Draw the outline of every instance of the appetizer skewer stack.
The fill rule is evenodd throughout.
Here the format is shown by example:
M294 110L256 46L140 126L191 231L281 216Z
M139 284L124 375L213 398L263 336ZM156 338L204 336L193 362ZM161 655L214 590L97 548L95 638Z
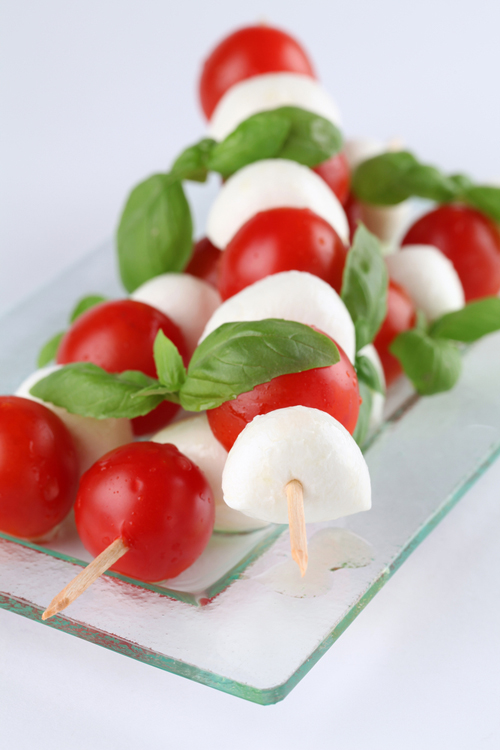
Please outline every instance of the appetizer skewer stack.
M0 530L33 540L58 524L75 501L78 460L82 476L75 506L76 525L83 542L97 559L53 601L44 618L59 612L109 567L141 580L156 581L176 576L201 554L213 530L243 533L270 523L289 523L292 555L304 575L308 563L306 523L331 520L371 508L370 477L359 446L380 426L385 389L404 372L423 396L452 388L460 373L460 345L500 328L500 231L500 190L476 185L463 175L446 176L391 143L388 148L367 140L342 143L338 107L318 81L305 51L289 35L267 26L242 29L222 41L204 63L199 95L208 120L208 136L182 152L168 173L155 175L132 190L119 223L117 245L120 273L131 298L112 302L93 295L76 306L69 330L44 346L40 366L56 361L55 367L38 371L20 386L17 397L0 397L0 415L37 409L64 439L73 475L51 527L30 523L54 492L58 470L42 480L38 450L28 434L13 447L10 417L0 424ZM183 180L204 181L211 170L225 179L209 215L205 236L193 248L191 213L182 188ZM443 204L415 222L398 245L411 196L426 197ZM15 524L10 519L25 467L30 467L35 489ZM151 441L132 444L132 432ZM203 413L186 418L179 409Z

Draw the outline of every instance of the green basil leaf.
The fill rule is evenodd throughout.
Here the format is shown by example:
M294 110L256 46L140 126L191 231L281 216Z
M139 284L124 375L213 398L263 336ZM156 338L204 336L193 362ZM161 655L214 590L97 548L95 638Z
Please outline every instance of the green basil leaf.
M180 391L180 402L184 408L194 411L214 408L242 393L250 391L257 385L267 382L278 376L332 365L340 360L338 349L330 338L302 324L283 320L267 319L262 321L227 323L215 330L198 346L190 362L186 381Z
M368 434L371 414L373 405L373 391L366 383L361 380L358 381L360 396L362 400L358 414L358 417L355 430L354 429L353 438L361 448L364 443Z
M178 392L186 379L186 370L181 355L173 342L166 337L162 330L159 330L154 343L154 356L158 377L160 384L167 388L169 392Z
M76 305L73 310L70 316L70 323L72 323L79 317L88 310L100 303L107 301L107 298L101 295L88 295L80 300Z
M362 381L364 383L372 390L385 395L385 389L373 362L366 356L358 354L355 360L355 367L358 379L358 383Z
M49 341L47 341L40 351L37 360L37 367L40 368L44 367L50 364L56 357L60 342L65 334L65 331L55 334Z
M429 331L430 337L441 339L449 339L467 343L475 341L483 336L500 330L500 297L488 297L468 304L460 310L446 314L432 323Z
M397 357L401 364L405 373L412 382L417 391L422 395L431 395L451 389L455 384L460 376L462 364L460 351L455 343L446 339L433 339L424 332L413 329L402 333L397 336L389 347L392 354Z
M436 168L432 166L420 164L417 164L409 170L404 179L404 185L409 197L414 196L434 201L439 203L443 203L451 201L458 195L457 184L444 175Z
M457 197L459 186L456 181L443 175L439 170L431 166L420 164L412 153L405 151L384 153L362 162L355 171L352 180L352 189L357 198L362 201L374 205L385 206L396 205L412 196L416 196L433 200L439 202L447 202Z
M118 374L111 374L90 363L73 363L65 366L37 382L31 389L31 394L45 401L64 408L71 413L94 418L131 418L147 414L165 399L165 395L145 395L138 398L137 394L147 387L154 387L158 381L139 372L129 371Z
M174 162L170 171L170 178L177 180L188 180L200 182L205 182L208 174L208 169L207 165L212 151L217 142L212 139L206 138L191 146L186 148Z
M466 203L492 219L496 222L500 224L500 188L491 186L469 186L464 192L463 196Z
M352 246L348 253L344 270L341 296L353 320L355 326L357 351L372 342L386 315L387 301L388 275L379 240L361 224L355 234Z
M190 210L180 182L171 182L169 175L157 174L149 178L134 188L128 199L121 217L117 233L117 243L119 266L122 282L130 293L147 280L163 273L182 271L192 253L192 223Z
M279 151L286 139L291 127L290 119L272 110L255 114L244 121L220 143L213 147L207 164L211 170L218 172L225 178L241 168L256 161L274 157Z
M325 118L306 110L296 107L289 106L276 109L275 113L286 117L291 126L285 142L280 151L276 153L276 157L288 159L310 167L314 167L330 158L341 150L343 142L342 136L338 128L331 122Z
M407 199L410 195L405 183L405 177L411 169L418 165L416 158L411 153L404 151L398 152L388 152L374 157L363 162L356 168L352 177L351 189L359 200L374 205L395 205Z

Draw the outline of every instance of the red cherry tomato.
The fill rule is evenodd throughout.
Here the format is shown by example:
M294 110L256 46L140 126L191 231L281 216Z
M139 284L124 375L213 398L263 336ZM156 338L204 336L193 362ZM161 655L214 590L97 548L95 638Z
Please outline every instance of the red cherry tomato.
M190 274L203 280L210 284L217 289L218 271L219 264L222 253L220 249L214 246L206 236L197 242L193 249L193 254L189 263L185 269L185 273Z
M413 244L428 244L436 246L452 261L463 285L466 301L496 295L500 289L500 232L493 222L477 211L464 205L443 205L422 217L410 228L403 241L402 245Z
M387 386L391 385L402 373L402 369L398 359L391 354L388 348L397 335L414 327L416 320L416 312L412 301L406 291L393 281L389 281L386 317L373 343L379 355L384 371Z
M321 177L331 189L343 206L349 198L350 180L350 168L345 154L341 152L314 168L313 171Z
M129 549L112 569L140 580L157 581L177 576L198 558L208 543L214 525L215 507L212 492L202 472L173 445L148 442L139 442L120 447L106 454L83 475L75 506L75 518L78 531L85 548L96 557L117 538L122 538Z
M24 538L33 539L45 535L65 518L73 505L78 487L79 469L76 451L71 435L61 420L51 411L37 402L14 396L0 396L0 528L3 532Z
M243 28L226 37L211 53L204 64L200 81L200 98L202 107L207 119L210 119L217 104L225 92L235 84L246 79L266 73L279 72L290 72L315 77L313 68L305 52L295 39L284 32L268 26L260 25Z
M359 392L355 370L341 347L337 344L341 359L338 363L329 367L318 368L303 372L279 376L267 383L256 386L252 391L240 395L235 399L207 412L209 423L214 435L228 451L244 427L258 415L263 415L275 410L292 406L301 405L325 411L339 421L352 435L356 425L360 403Z
M219 290L223 299L230 297L249 285L264 277L284 271L293 270L305 271L324 279L340 293L342 277L347 251L334 229L323 219L308 209L288 208L275 208L255 215L241 227L223 252L219 269Z
M165 315L149 305L134 300L117 300L96 305L77 319L62 339L58 351L56 360L58 364L67 364L73 362L91 362L101 367L108 372L117 373L127 370L139 370L151 377L157 376L153 355L153 346L156 335L160 329L176 346L185 362L187 362L187 351L183 335L177 326ZM168 402L163 402L150 414L131 420L135 435L148 434L166 425L178 411L179 406Z
M351 243L360 222L363 222L363 208L362 206L352 193L350 193L344 205L344 210L346 214L349 226Z

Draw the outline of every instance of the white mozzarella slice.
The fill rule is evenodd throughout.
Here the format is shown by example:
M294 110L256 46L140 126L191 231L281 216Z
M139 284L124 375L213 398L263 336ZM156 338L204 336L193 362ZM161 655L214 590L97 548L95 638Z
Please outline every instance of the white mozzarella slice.
M153 442L173 444L185 455L198 466L205 476L212 490L215 503L215 530L227 532L247 532L264 527L268 523L259 520L253 519L226 505L223 499L222 488L222 473L228 455L225 449L214 436L210 428L207 417L203 414L180 421L165 427L152 438Z
M330 224L344 243L349 244L349 229L346 215L336 196L323 180L309 168L292 161L284 159L267 159L250 164L237 172L223 185L212 206L207 223L207 235L212 243L223 250L241 227L257 213L279 207L308 208Z
M372 401L372 407L369 421L368 434L369 435L377 430L383 422L383 413L385 402L385 396L378 392L373 392ZM382 385L386 386L383 368L378 354L375 348L372 344L368 344L359 351L358 354L367 357L373 364L377 372Z
M132 293L131 298L150 305L161 311L177 324L184 336L190 356L192 354L208 320L221 303L220 295L211 285L204 281L188 274L172 273L166 273L153 278L143 284Z
M241 432L228 455L222 478L224 498L227 504L240 511L274 523L288 523L286 484L295 478L303 486L305 522L318 522L332 520L371 508L371 492L368 468L359 448L347 430L336 420L325 412L301 406L296 406L275 411L255 418Z
M335 124L340 125L340 116L338 108L331 96L318 81L308 76L292 73L280 72L260 75L240 82L231 87L220 100L210 120L208 131L209 136L218 141L222 141L243 121L256 113L274 109L284 106L296 106L319 115Z
M314 327L333 338L343 349L352 363L355 356L355 331L352 319L345 305L335 290L324 281L309 273L297 271L286 271L266 277L247 287L223 303L209 320L202 336L201 340L225 322L252 321L274 318L298 322Z
M424 313L428 321L432 321L447 313L461 309L465 303L464 291L458 275L451 261L434 246L426 245L405 245L400 252L387 256L386 260L388 267L390 278L405 289L411 298L416 308Z
M42 368L36 371L23 382L16 391L16 395L39 402L55 413L65 424L73 438L79 459L81 474L89 468L106 453L120 446L133 441L133 435L130 419L99 419L72 414L62 408L36 398L30 394L30 389L40 380L60 368L59 364Z

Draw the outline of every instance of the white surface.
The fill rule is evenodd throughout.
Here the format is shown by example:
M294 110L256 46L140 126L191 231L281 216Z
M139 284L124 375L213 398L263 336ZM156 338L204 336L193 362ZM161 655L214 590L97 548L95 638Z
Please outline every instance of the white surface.
M450 171L468 171L484 181L500 174L500 109L495 76L500 66L498 38L500 7L494 0L449 3L426 0L411 5L390 0L336 4L315 0L302 4L271 0L247 6L227 0L215 4L155 1L19 2L4 0L0 26L2 63L1 125L0 309L4 309L111 234L128 188L147 174L167 166L184 145L199 138L204 128L195 99L195 81L200 59L227 29L263 17L281 24L305 42L323 82L341 106L347 134L388 138L398 134L423 158ZM282 704L264 709L138 663L0 609L0 717L2 745L20 750L50 750L201 748L348 750L497 749L500 744L499 632L500 626L498 537L500 532L500 464L492 470L425 541L321 661Z

